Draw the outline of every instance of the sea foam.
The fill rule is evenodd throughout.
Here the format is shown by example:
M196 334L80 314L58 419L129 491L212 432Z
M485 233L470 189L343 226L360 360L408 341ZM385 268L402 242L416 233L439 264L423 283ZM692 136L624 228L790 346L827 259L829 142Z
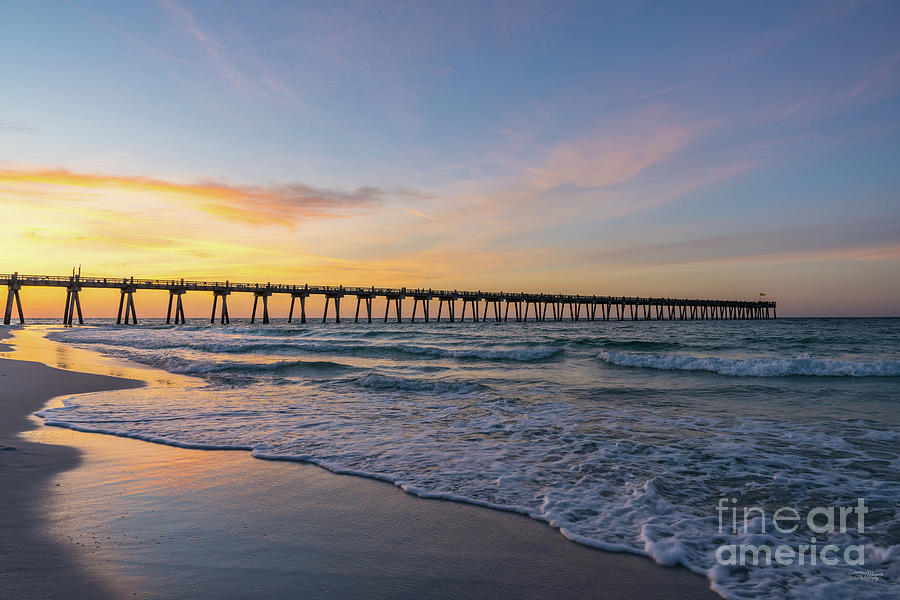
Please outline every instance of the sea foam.
M667 370L704 371L725 375L753 377L813 376L834 377L850 376L855 377L900 377L900 361L891 360L859 361L828 359L815 359L805 356L794 358L740 358L698 357L679 354L601 351L597 357L608 363L621 366Z

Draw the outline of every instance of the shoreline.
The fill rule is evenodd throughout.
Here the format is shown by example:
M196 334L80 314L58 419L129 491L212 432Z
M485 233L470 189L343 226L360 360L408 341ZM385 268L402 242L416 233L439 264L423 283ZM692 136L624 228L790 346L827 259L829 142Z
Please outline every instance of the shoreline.
M291 597L290 582L302 581L304 595L317 598L340 594L385 597L429 595L435 597L541 597L560 592L569 597L716 598L705 579L682 568L666 568L635 554L605 552L567 540L556 528L525 516L464 503L415 497L388 483L350 475L338 475L317 466L289 461L261 461L241 452L187 449L42 425L28 437L39 442L15 440L18 452L27 446L57 456L59 461L15 495L21 506L48 489L53 497L45 519L36 509L30 518L35 539L27 542L45 551L50 541L46 531L66 520L72 543L54 550L71 564L71 575L60 574L59 564L39 566L37 552L17 570L32 579L49 574L47 597L72 596L71 589L93 590L79 597L145 597L158 597L157 593L185 592L183 580L158 589L149 574L162 571L177 579L206 582L194 597L222 597L215 574L232 581L217 565L245 562L245 549L253 558L239 570L245 577L263 571L272 582L264 597ZM145 382L65 371L34 363L0 358L0 368L6 377L19 368L32 378L32 390L43 390L43 401L33 394L28 404L3 402L2 410L22 413L15 427L35 428L27 416L56 396L98 390L97 385L136 387ZM95 579L72 587L73 578L84 569L86 541L94 545L88 558ZM44 369L67 381L63 390L47 388ZM209 512L228 508L224 526L208 522ZM112 512L138 516L109 520L96 511L113 507ZM150 533L160 533L152 548L130 540L147 539ZM277 542L278 553L271 548L276 529L289 533ZM102 542L114 533L125 536L130 542ZM32 472L41 472L26 454L20 453ZM197 550L214 553L198 563ZM200 484L205 495L184 491ZM167 514L178 526L156 521ZM5 588L33 593L36 587ZM111 473L129 473L124 479L112 477ZM185 470L191 473L191 481L182 481ZM267 512L255 518L261 503ZM10 578L4 566L1 583ZM288 507L277 498L292 498ZM50 485L55 476L62 488ZM12 496L4 493L0 505ZM10 440L4 429L0 439Z
M0 362L0 380L2 384L2 401L0 405L0 471L4 485L0 497L0 587L0 598L19 598L32 597L85 599L105 597L108 592L102 584L84 573L76 558L76 545L63 545L50 537L43 521L40 506L51 489L53 480L62 473L76 469L81 462L81 451L71 446L33 442L22 438L19 434L34 430L37 424L28 417L57 395L140 387L142 382L100 375L85 374L53 368L41 363L3 358ZM0 328L0 341L9 336L10 328ZM8 352L10 345L0 343L0 348Z

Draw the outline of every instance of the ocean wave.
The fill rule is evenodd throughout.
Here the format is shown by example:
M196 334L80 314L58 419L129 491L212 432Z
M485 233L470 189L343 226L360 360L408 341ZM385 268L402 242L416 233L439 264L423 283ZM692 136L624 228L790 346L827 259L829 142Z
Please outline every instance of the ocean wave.
M444 380L430 380L403 378L374 373L370 373L355 380L356 384L362 387L375 390L390 391L403 391L424 392L466 394L486 390L487 386L475 382Z
M871 361L858 361L831 359L815 359L807 357L789 358L755 358L737 359L710 357L699 357L677 354L666 354L602 351L598 356L602 361L619 366L665 370L702 371L732 376L760 377L809 376L834 377L900 377L900 361L884 359Z
M230 376L266 374L303 374L308 375L327 374L355 370L353 366L331 361L289 360L262 363L231 361L206 361L185 359L177 356L154 354L136 354L126 351L115 354L180 375L197 376L226 375Z
M683 344L675 342L662 342L638 340L601 340L596 344L602 348L626 350L671 350L684 347Z
M238 342L192 343L187 345L190 349L213 353L234 354L262 353L281 354L321 353L382 358L387 357L406 358L410 356L432 358L447 358L504 361L537 361L552 357L563 352L560 348L479 348L464 349L444 348L436 346L404 344L383 344L359 343L352 340L342 341L305 341L290 342Z
M459 348L425 344L372 342L358 338L312 339L302 336L287 339L281 336L275 339L255 339L248 341L244 336L221 339L193 339L189 336L159 336L154 331L148 335L136 330L123 331L104 329L50 332L47 337L55 341L94 346L109 346L113 352L127 350L188 350L208 353L241 355L247 354L301 355L311 353L380 358L450 358L460 360L505 361L531 362L545 360L563 354L564 348L545 346L519 348L499 347L475 347ZM145 362L138 354L126 357L141 362Z
M448 349L430 346L419 346L401 345L394 347L411 354L420 354L461 359L491 360L500 361L515 361L528 362L548 359L563 353L561 348L540 347L530 348L494 348Z

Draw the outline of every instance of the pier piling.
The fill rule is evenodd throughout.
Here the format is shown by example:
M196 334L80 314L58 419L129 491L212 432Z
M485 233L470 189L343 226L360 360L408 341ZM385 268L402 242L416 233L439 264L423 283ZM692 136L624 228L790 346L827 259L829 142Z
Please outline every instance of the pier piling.
M8 291L6 307L4 317L4 324L8 326L11 322L13 303L17 306L20 325L25 323L23 310L19 292L21 288L21 284L18 279L18 273L14 273L8 281Z
M254 291L254 300L251 318L251 323L255 323L257 309L260 298L262 299L262 320L263 324L269 324L268 299L273 292L266 290L264 291Z
M230 319L227 306L227 297L230 293L227 288L227 282L225 288L213 289L213 302L210 322L212 325L215 321L217 304L219 298L221 298L221 311L220 324L230 324Z
M329 301L333 302L335 310L335 323L340 324L340 301L344 294L344 290L343 286L339 286L336 288L327 288L324 290L325 300L326 300L324 309L322 322L326 323Z
M168 307L167 310L166 324L170 324L171 322L173 299L177 298L175 312L175 325L184 324L185 320L182 300L182 296L185 292L185 290L176 288L169 291Z
M64 326L72 326L76 309L78 318L79 325L83 325L83 317L81 307L79 292L81 291L81 287L76 282L75 277L67 288L67 292L63 323Z
M122 324L122 313L124 305L124 324L129 325L129 317L131 317L132 324L137 324L136 312L133 298L133 294L137 291L133 285L126 285L120 288L120 298L117 315L117 324Z

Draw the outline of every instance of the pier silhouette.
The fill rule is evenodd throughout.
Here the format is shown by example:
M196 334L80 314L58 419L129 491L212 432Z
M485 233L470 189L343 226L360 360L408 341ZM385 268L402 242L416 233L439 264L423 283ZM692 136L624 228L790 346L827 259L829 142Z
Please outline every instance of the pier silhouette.
M449 321L457 321L456 307L461 302L460 322L465 320L467 307L471 309L470 320L476 322L513 320L519 322L531 321L596 320L723 320L776 318L776 303L772 301L751 301L512 292L445 290L410 288L355 287L266 283L209 282L180 279L148 279L71 276L25 275L14 274L0 274L0 284L8 287L4 324L10 325L15 305L20 323L25 324L25 320L20 291L25 287L59 287L67 290L63 318L63 325L84 324L79 293L85 288L120 289L116 324L138 324L134 295L139 290L167 290L169 295L166 323L185 323L182 295L188 292L209 292L213 293L210 323L230 324L227 300L231 293L253 294L254 300L250 322L255 324L261 299L261 323L269 323L268 299L275 294L289 294L291 299L288 322L293 323L296 303L299 299L300 323L307 323L306 300L312 295L325 296L325 306L322 321L327 320L329 305L334 305L334 322L341 323L341 298L356 296L355 322L359 322L361 307L365 310L364 317L370 324L373 320L373 303L376 298L385 298L384 323L389 320L392 305L395 321L402 322L402 301L413 299L411 321L415 322L417 309L421 303L424 323L431 321L431 303L438 300L437 322L442 320L444 307Z

